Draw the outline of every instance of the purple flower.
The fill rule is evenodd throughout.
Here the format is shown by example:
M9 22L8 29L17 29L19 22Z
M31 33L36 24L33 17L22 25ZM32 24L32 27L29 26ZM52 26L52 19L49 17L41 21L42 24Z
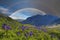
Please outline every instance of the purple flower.
M3 23L2 28L6 30L10 30L11 28L11 27L5 24L4 25Z
M12 28L10 26L6 26L6 30L10 30Z
M32 30L29 34L31 37L33 34Z
M20 32L17 32L17 35L20 35Z
M24 31L27 27L26 26L22 26L22 30Z
M6 24L3 24L2 27L6 26Z

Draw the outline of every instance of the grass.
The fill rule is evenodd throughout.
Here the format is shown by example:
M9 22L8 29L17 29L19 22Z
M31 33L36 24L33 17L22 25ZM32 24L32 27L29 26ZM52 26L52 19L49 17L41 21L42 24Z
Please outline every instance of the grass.
M16 21L11 19L12 18L1 16L0 17L0 40L60 40L60 26L59 25L55 25L58 26L53 28L44 27L38 28L28 24L24 24L24 25ZM5 24L5 25L4 26L4 24ZM10 28L12 29L9 29ZM7 29L8 29L8 30L7 31Z

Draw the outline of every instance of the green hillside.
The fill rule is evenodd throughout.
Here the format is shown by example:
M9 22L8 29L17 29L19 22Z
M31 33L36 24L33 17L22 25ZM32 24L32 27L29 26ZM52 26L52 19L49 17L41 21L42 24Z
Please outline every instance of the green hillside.
M24 24L24 25L14 20L13 20L10 18L6 16L0 14L0 40L60 40L60 26L58 24L57 27L53 28L41 27L42 28L34 27L33 26L28 24Z

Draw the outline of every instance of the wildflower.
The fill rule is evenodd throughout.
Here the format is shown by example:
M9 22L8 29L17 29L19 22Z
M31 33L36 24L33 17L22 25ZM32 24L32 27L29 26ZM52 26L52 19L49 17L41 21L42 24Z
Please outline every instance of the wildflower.
M4 25L3 23L2 28L6 30L10 30L11 28L11 27L5 24Z
M25 26L22 26L22 27L23 32L26 28Z
M6 30L10 30L12 28L10 26L6 26Z
M6 25L7 24L3 24L2 27L5 27Z
M20 35L20 32L17 32L17 35Z
M29 34L31 37L33 34L32 30Z

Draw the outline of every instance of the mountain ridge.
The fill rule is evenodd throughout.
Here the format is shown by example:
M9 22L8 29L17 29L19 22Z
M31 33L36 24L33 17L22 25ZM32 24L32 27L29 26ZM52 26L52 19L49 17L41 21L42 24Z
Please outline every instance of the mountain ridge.
M52 15L36 15L31 17L30 17L23 21L22 24L29 24L37 26L39 26L46 25L44 26L49 25L51 24L52 26L52 22L60 18L57 17Z

